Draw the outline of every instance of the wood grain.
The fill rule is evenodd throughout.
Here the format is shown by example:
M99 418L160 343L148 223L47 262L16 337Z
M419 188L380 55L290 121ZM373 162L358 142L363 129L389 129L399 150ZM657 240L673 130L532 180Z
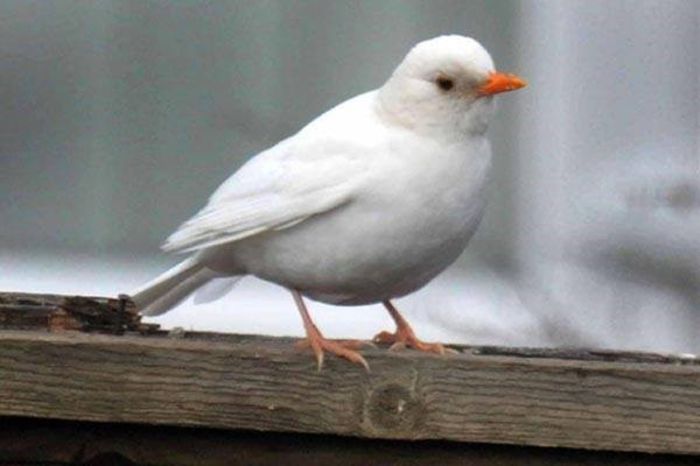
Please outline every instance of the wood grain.
M393 353L380 348L364 351L372 372L330 356L322 372L316 371L314 359L305 351L293 351L291 339L235 335L187 334L175 339L162 334L147 336L121 336L0 330L0 415L93 421L333 434L386 439L431 439L649 452L700 453L700 368L694 359L660 355L590 351L460 348L461 354L443 358L414 352Z

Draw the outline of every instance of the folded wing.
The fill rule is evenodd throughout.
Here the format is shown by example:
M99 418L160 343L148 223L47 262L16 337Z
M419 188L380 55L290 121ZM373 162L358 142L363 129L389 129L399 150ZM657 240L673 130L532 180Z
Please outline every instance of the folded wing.
M211 197L207 205L169 237L163 246L166 251L189 252L239 240L267 231L289 228L311 217L337 208L351 201L363 174L363 158L354 156L347 148L340 150L318 144L313 145L314 150L310 151L287 140L253 158L223 184Z

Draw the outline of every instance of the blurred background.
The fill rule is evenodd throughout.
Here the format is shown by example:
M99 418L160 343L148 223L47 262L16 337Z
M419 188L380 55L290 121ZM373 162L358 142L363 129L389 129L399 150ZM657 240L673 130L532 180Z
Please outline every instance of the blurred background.
M448 272L419 292L398 302L420 336L428 340L537 346L574 345L681 352L700 352L700 3L694 0L444 1L277 1L5 0L0 3L0 290L112 295L132 289L179 260L158 251L161 240L205 203L209 194L247 158L291 134L320 113L351 96L380 86L414 43L446 32L474 36L490 51L499 68L525 76L531 84L525 90L502 97L490 131L494 152L495 174L487 216L467 252ZM302 336L302 326L289 295L280 288L248 277L222 301L198 306L188 302L156 321L168 327ZM392 324L381 307L333 307L312 303L312 316L327 335L366 338Z

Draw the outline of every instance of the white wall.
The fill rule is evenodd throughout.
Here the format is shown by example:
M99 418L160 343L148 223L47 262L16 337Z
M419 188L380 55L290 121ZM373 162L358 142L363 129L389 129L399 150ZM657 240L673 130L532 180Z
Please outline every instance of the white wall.
M582 341L607 346L696 351L700 348L700 293L700 114L700 7L695 1L631 1L522 2L520 58L532 89L521 101L520 114L518 200L518 253L522 289L531 305L559 328L575 329Z

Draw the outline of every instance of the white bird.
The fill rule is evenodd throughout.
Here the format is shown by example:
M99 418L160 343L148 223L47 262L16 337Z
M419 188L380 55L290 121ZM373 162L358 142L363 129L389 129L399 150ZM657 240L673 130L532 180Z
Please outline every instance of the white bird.
M215 278L253 275L290 289L301 315L307 336L302 345L312 347L320 369L325 350L368 367L355 341L326 340L310 318L302 297L339 305L358 305L382 302L398 326L395 333L381 332L374 340L443 354L444 346L421 342L390 300L418 290L456 260L475 231L482 215L491 154L486 132L493 108L492 95L524 87L525 82L517 76L495 71L491 57L481 44L471 38L450 34L416 44L381 88L353 97L316 118L296 134L253 157L215 191L206 206L168 238L162 249L192 254L189 258L129 295L144 315L160 315ZM229 289L223 286L214 297Z

